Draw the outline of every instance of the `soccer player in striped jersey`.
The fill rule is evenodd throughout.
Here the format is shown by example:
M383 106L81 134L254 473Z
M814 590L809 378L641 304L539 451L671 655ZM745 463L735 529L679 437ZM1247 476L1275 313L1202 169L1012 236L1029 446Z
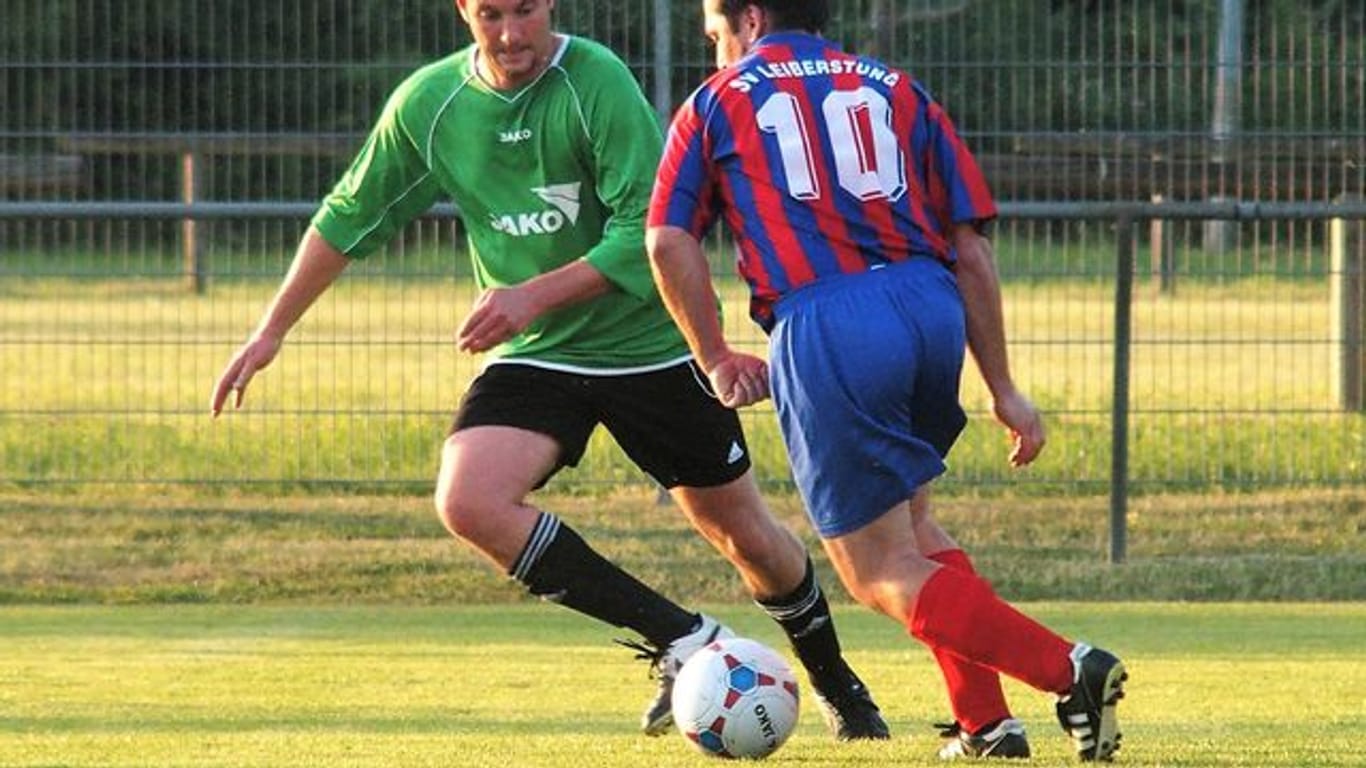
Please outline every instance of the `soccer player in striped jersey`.
M527 497L563 467L577 464L595 427L605 425L631 459L666 489L698 531L732 561L758 604L784 629L823 703L829 724L840 739L887 738L887 727L867 690L843 657L828 606L801 542L771 514L758 493L739 419L712 394L655 290L643 244L644 217L663 141L658 122L627 67L603 45L552 30L553 0L456 0L456 7L475 43L416 72L396 88L357 158L315 215L284 281L256 330L223 371L210 403L216 416L231 397L237 408L251 379L275 357L289 329L352 261L373 253L442 197L456 202L468 231L479 297L455 336L460 350L488 354L487 364L465 394L443 448L434 504L445 526L536 595L644 636L646 645L630 643L653 661L660 685L641 722L646 734L663 734L672 724L670 696L675 675L689 655L728 630L713 619L684 609L602 557L560 517L532 506Z
M997 212L982 174L946 112L911 75L873 59L851 55L818 34L830 15L826 0L703 0L704 28L716 48L718 71L687 99L673 119L648 215L647 245L661 294L723 402L737 408L772 394L791 465L812 522L847 589L862 603L890 617L931 648L945 677L955 722L947 727L941 757L1025 757L1030 753L1023 727L1007 709L998 671L1058 696L1057 714L1082 759L1110 759L1120 741L1115 710L1126 674L1118 659L1102 650L1064 639L1000 599L930 511L930 485L966 421L957 393L965 346L971 350L993 398L994 412L1013 437L1012 465L1025 466L1043 449L1045 434L1040 414L1011 379L993 251L982 230ZM715 294L700 242L717 217L724 219L739 248L738 270L751 288L751 315L770 335L768 361L730 348L714 312Z

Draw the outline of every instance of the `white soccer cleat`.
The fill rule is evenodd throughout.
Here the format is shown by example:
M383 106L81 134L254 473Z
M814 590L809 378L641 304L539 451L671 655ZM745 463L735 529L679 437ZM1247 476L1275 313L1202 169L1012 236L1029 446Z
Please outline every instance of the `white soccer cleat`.
M732 631L714 619L701 613L698 627L690 633L678 638L665 649L657 649L634 643L626 644L642 652L637 657L651 660L651 674L658 682L657 694L641 717L641 727L644 734L656 736L669 732L674 723L671 700L677 674L687 660L698 651L716 639L736 637Z

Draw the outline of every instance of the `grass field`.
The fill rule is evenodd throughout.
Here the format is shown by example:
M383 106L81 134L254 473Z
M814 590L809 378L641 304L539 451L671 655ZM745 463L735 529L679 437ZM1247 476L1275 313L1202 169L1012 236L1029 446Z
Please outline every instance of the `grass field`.
M22 237L0 256L0 484L42 485L81 482L203 482L276 489L425 489L448 417L481 361L457 353L450 339L474 296L465 254L439 230L395 245L352 270L302 321L276 365L253 383L246 411L215 423L204 417L209 391L225 362L258 318L291 257L292 228L265 224L254 228L217 227L206 294L187 292L174 247L117 230L88 232L101 246L24 250ZM1326 257L1317 249L1279 249L1255 245L1226 255L1180 250L1174 291L1158 292L1152 276L1139 274L1132 311L1129 479L1133 493L1192 493L1359 486L1366 475L1366 415L1341 411L1335 393L1336 354ZM997 242L1016 377L1049 416L1051 447L1027 474L1008 473L984 391L971 372L964 376L964 402L975 418L952 455L950 492L1000 489L1027 495L1105 495L1111 479L1115 249L1107 227L1079 227L1063 240L1008 227ZM760 476L770 488L787 488L787 473L771 410L766 406L743 413ZM712 253L729 327L737 342L761 348L762 336L747 317L745 292L731 273L731 252L721 247ZM605 488L643 479L601 435L572 482ZM74 235L58 227L45 235L64 243Z
M220 604L407 604L506 603L520 599L520 590L444 532L426 496L327 497L224 495L157 490L78 494L0 493L0 604L104 603L109 604L215 603ZM1129 515L1128 561L1121 568L1108 565L1108 511L1104 499L941 499L937 513L1003 595L1014 600L1366 601L1366 490L1220 497L1146 497L1135 501ZM747 597L733 573L688 527L675 507L658 505L649 489L624 489L607 495L538 495L535 502L567 519L604 553L667 594L687 602L743 602ZM807 540L833 600L847 601L819 551L799 504L792 495L772 495L770 501L778 515Z
M470 286L452 277L388 277L366 266L334 289L301 324L277 363L252 385L246 410L215 422L206 417L207 398L217 375L274 290L273 278L217 282L205 297L187 294L177 279L36 278L0 280L0 484L178 482L281 488L422 488L428 484L443 430L479 360L457 354L450 339L472 297ZM1366 416L1336 409L1327 289L1321 280L1187 281L1174 296L1144 296L1135 302L1130 388L1129 478L1135 492L1210 492L1359 485L1366 476ZM1020 280L1006 286L1016 377L1048 414L1052 446L1028 473L1011 474L1004 463L1000 430L989 419L985 395L973 372L964 377L964 403L976 417L952 456L949 491L1010 485L1016 494L1105 493L1110 481L1114 311L1111 282L1104 274L1063 280ZM762 405L743 414L761 476L774 488L785 485L787 472L770 407ZM572 483L607 487L641 479L606 437L599 435ZM737 338L757 349L762 344L737 286L728 282L726 313Z
M688 766L709 764L676 737L652 741L636 734L635 719L651 688L643 666L608 641L614 634L553 606L539 606L442 531L425 497L448 414L479 361L456 355L449 338L472 296L455 275L395 276L366 264L313 311L276 365L253 386L248 410L211 423L204 410L212 381L269 296L282 263L266 257L247 265L256 278L218 281L205 296L188 296L165 258L160 272L127 261L120 276L97 254L72 262L0 264L0 766ZM1128 563L1111 567L1107 554L1113 309L1103 250L1006 285L1018 377L1049 414L1050 448L1026 474L1007 473L1001 434L984 416L985 397L969 375L964 398L977 417L952 455L939 513L999 592L1066 633L1099 642L1124 655L1132 674L1121 763L1148 766L1359 766L1366 728L1366 417L1334 409L1326 292L1320 279L1203 275L1170 295L1141 295L1134 309ZM775 628L749 607L735 577L599 434L582 466L541 499L608 555L679 601L705 605L743 632L780 646ZM890 744L833 745L807 705L800 732L772 763L804 766L935 765L932 723L948 712L929 656L893 625L849 604L819 552L815 557L851 657L872 685L897 734ZM779 515L814 543L790 492L770 410L744 414L757 464ZM1007 688L1032 735L1038 765L1070 763L1047 699L1012 683ZM728 321L752 346L760 343L733 285L725 302Z
M0 766L620 766L713 766L676 735L651 740L635 732L636 717L652 689L643 666L609 641L612 633L550 605L484 607L0 607ZM1026 609L1071 636L1103 641L1125 657L1131 676L1128 696L1120 707L1125 743L1117 764L1133 766L1359 766L1366 735L1366 608L1359 604L1092 605L1033 603ZM863 610L837 611L849 656L870 683L895 733L890 743L839 745L828 738L811 703L805 701L798 733L768 764L796 766L936 765L933 723L948 711L931 658L891 624ZM1036 765L1070 764L1071 758L1046 696L1009 682L1006 691L1030 732ZM746 634L782 647L774 627L751 608L720 604L709 609Z
M557 607L537 604L442 531L424 498L207 495L207 493L0 493L0 766L689 766L711 764L676 737L654 740L635 734L635 719L651 688L644 666L608 640L621 635ZM1139 766L1356 766L1366 725L1366 497L1357 491L1231 498L1146 498L1133 509L1130 562L1120 568L1105 564L1105 507L1088 500L945 500L939 511L1001 593L1067 635L1105 644L1125 657L1132 674L1121 764ZM935 765L933 723L948 711L930 657L897 627L849 603L818 551L815 560L835 608L848 654L872 684L896 733L891 744L835 745L808 704L797 736L772 761L793 766ZM647 491L622 490L609 495L544 496L539 503L560 513L604 552L675 598L705 607L747 634L782 647L776 628L747 604L734 574ZM1071 762L1046 697L1009 682L1008 693L1032 733L1037 766ZM778 514L810 538L791 497L773 498Z

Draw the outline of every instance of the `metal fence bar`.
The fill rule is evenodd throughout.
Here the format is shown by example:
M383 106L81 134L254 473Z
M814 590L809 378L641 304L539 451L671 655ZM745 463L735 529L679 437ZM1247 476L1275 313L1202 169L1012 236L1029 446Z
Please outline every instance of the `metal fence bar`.
M654 0L653 7L654 42L652 67L653 71L653 83L652 102L662 122L667 120L675 105L672 90L673 57L671 41L672 37L672 17L669 11L669 0Z
M1337 399L1342 409L1351 412L1366 412L1366 237L1363 233L1364 222L1332 219L1329 226L1330 276L1330 304L1333 308L1331 334L1337 341L1338 351L1331 359L1337 370L1333 380L1338 390Z
M160 201L90 201L86 202L24 201L20 202L0 202L0 219L65 220L87 220L126 219L131 220L186 219L202 220L310 218L318 209L317 201L224 202L198 202L191 204ZM433 218L457 218L459 213L453 204L438 204L428 211L427 216Z
M1122 564L1126 559L1127 541L1129 402L1130 357L1132 342L1132 298L1137 230L1133 218L1123 217L1116 222L1117 251L1114 320L1114 347L1111 425L1112 434L1109 551L1110 564Z
M1332 202L1280 202L1227 200L1219 202L1169 201L1160 202L1080 201L1004 202L999 205L1001 219L1084 221L1115 221L1125 217L1140 221L1154 219L1191 220L1219 219L1236 221L1357 219L1366 218L1366 202L1355 200Z
M1353 199L1336 202L1272 202L1250 201L1196 202L1113 202L1105 201L1003 202L998 205L1001 220L1116 221L1125 218L1140 222L1153 219L1182 220L1279 221L1347 220L1366 219L1366 200ZM0 201L0 219L90 220L95 219L254 219L309 218L317 209L319 203L312 201L216 202L204 201L191 204L159 201ZM426 214L434 219L458 217L458 210L452 204L439 204Z

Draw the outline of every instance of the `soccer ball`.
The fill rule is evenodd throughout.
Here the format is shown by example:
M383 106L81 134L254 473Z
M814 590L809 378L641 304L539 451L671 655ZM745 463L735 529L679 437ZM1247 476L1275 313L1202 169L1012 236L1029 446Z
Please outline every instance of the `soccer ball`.
M762 643L746 638L727 638L712 642L691 656L677 675L672 694L672 708L676 724L683 735L704 754L717 757L760 759L776 751L792 733L798 720L799 704L798 684L791 668L781 655Z

